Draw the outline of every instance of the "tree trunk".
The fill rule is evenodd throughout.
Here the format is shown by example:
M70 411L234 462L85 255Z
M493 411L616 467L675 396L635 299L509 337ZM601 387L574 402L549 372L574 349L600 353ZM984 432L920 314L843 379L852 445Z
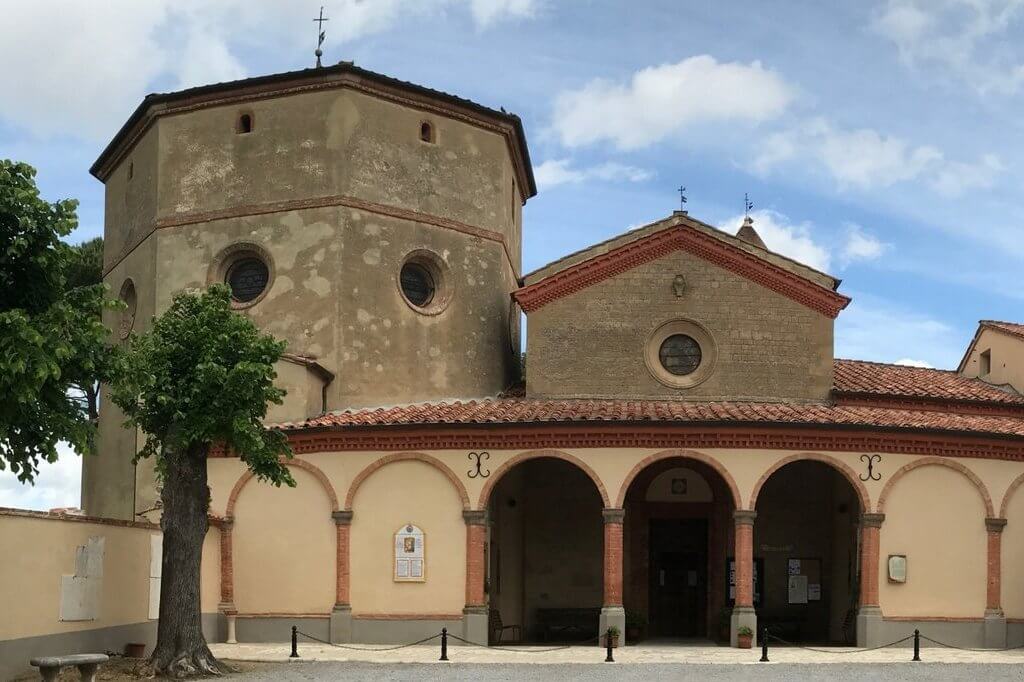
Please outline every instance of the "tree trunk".
M151 661L157 673L177 678L200 674L217 674L231 671L228 667L216 660L210 651L201 628L200 575L203 543L208 527L209 492L207 482L207 445L192 445L184 452L165 450L163 456L165 471L161 496L163 506L161 522L163 533L162 573L157 642Z

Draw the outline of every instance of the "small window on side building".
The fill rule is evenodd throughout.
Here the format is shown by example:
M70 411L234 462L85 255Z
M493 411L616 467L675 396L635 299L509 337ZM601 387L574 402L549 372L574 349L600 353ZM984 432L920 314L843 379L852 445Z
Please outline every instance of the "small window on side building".
M430 122L425 121L421 123L420 132L420 137L421 141L429 143L435 143L434 128Z
M984 351L980 354L979 367L979 376L985 376L991 373L991 350L989 349Z
M253 131L253 119L252 115L248 113L244 113L239 116L236 125L236 134L247 134Z

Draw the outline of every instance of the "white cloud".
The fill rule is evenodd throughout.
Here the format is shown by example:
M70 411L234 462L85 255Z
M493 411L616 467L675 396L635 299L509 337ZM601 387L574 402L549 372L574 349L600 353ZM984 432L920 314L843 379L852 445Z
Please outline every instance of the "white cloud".
M309 18L293 4L273 0L106 0L99 2L56 0L50 3L4 2L0 41L5 68L0 69L0 91L9 94L0 110L0 120L21 128L39 138L70 136L100 142L111 136L155 84L167 80L179 88L252 76L238 50L269 45L285 54L306 49L312 62L312 4ZM536 0L336 0L326 3L325 13L328 17L326 52L344 42L387 29L410 16L430 19L451 9L468 12L480 31L503 21L531 18L539 7Z
M932 68L942 75L951 77L982 93L1014 94L1024 82L1024 68L1018 56L1017 44L1024 13L1024 0L888 0L875 15L873 29L896 46L902 59L908 66L919 69Z
M884 243L872 235L865 233L859 225L848 223L846 227L846 234L841 253L841 260L845 265L857 261L863 261L876 260L891 248L890 244Z
M570 159L554 159L543 162L535 168L535 176L539 189L550 189L562 184L577 183L592 179L607 181L643 182L653 177L653 173L642 168L611 162L584 168L574 168Z
M757 61L747 64L735 62L720 63L709 55L700 55L675 63L649 67L636 72L627 84L601 79L593 80L580 89L561 93L556 98L553 127L562 143L571 148L607 140L621 149L635 149L645 147L694 125L726 121L756 123L777 117L785 110L794 96L793 89L775 72L765 68Z
M925 361L909 358L902 358L897 360L896 360L894 364L899 365L923 368L933 368L933 365Z
M964 342L957 330L942 321L915 310L901 307L886 300L865 293L847 292L854 300L837 318L835 332L836 357L885 362L908 362L925 363L933 367L954 367L960 359Z
M59 457L56 463L41 463L34 485L20 483L8 468L0 472L0 506L44 511L59 507L80 507L81 457L65 444L61 442L58 446Z
M831 261L830 250L812 237L813 226L809 222L794 223L784 214L770 210L757 210L750 214L754 221L754 227L769 250L821 271L828 272ZM724 222L721 229L734 235L742 224L745 216L739 215Z
M917 180L925 181L934 191L945 196L957 196L966 189L990 187L1004 166L995 155L985 154L975 163L947 160L940 150L930 145L916 145L906 140L866 128L847 130L838 128L824 118L814 118L800 126L768 136L759 149L750 168L763 176L778 168L811 164L825 169L842 189L866 190L877 187L889 187L900 183Z

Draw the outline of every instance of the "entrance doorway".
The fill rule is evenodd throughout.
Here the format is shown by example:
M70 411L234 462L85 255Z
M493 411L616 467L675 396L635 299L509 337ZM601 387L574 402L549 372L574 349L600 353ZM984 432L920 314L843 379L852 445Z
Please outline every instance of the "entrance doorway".
M707 521L703 519L657 519L650 522L650 542L649 547L650 575L651 635L657 637L706 637L707 575L708 556L707 537Z
M728 641L731 607L728 603L728 556L734 543L733 528L734 495L717 468L699 459L682 456L669 456L654 462L634 475L624 498L624 601L627 643L653 638L678 642L694 639L707 639L722 642Z

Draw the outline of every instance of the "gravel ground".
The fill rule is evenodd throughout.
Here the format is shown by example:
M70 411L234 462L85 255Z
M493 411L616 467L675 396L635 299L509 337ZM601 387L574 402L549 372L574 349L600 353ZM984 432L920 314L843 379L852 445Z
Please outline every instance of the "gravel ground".
M973 682L987 682L991 680L1024 680L1024 666L1004 664L969 664L911 663L896 664L760 665L598 664L552 665L522 664L454 664L444 665L402 664L395 665L348 662L321 662L273 665L264 670L244 673L228 679L250 682L329 680L392 680L396 681L451 680L480 681L517 680L645 680L755 680L759 682L827 679L831 682L847 680L969 680Z

